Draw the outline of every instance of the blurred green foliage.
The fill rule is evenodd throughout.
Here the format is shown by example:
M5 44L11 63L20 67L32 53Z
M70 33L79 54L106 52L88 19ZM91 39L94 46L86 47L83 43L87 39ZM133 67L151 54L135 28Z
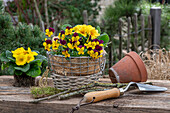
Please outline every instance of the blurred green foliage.
M169 33L170 27L170 6L169 4L165 4L163 5L158 2L152 3L148 1L142 0L139 4L140 9L141 7L142 14L149 15L150 13L150 8L153 7L161 7L161 31L160 30L161 34L160 47L163 48L170 49L170 31Z

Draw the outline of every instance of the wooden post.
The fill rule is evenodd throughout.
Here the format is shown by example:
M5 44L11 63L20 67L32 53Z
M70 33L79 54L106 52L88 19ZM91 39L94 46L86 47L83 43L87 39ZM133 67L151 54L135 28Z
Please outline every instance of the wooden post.
M119 20L119 36L120 34L119 39L119 61L122 57L122 22L123 22L121 18Z
M142 46L142 51L144 51L144 44L145 32L144 27L145 29L145 21L144 16L145 15L141 14L141 31L142 29L141 34Z
M152 7L150 10L150 12L152 20L153 30L152 37L152 41L153 49L159 49L158 45L159 47L160 45L160 34L161 20L161 8L159 7Z
M127 52L129 53L130 40L130 26L131 18L129 16L127 20L128 24L128 31L127 44Z
M88 22L88 17L87 10L84 10L83 13L84 24L86 24L87 26Z
M152 24L151 15L148 15L148 29L149 27L148 34L148 49L150 49L152 42Z
M137 15L137 13L135 13L134 16L134 20L135 34L135 42L134 40L135 51L138 52L138 25L137 20L138 22L137 18L138 20Z

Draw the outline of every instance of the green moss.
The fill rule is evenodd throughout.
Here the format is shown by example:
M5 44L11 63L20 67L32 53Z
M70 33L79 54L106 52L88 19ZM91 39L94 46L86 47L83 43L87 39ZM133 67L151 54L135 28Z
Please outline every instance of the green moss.
M56 94L61 92L63 91L53 87L32 87L30 90L33 97L34 99L35 97L35 99L44 97Z

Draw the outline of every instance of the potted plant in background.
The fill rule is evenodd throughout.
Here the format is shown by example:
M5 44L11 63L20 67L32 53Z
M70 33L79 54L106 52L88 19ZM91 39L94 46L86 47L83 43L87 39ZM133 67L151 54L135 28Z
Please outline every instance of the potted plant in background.
M90 83L98 79L99 75L101 75L105 65L105 56L104 47L107 47L107 44L109 40L107 33L101 34L101 31L99 27L95 28L90 25L77 25L73 27L71 25L67 24L62 26L62 31L56 36L52 37L54 30L53 28L46 29L46 35L48 36L43 44L45 48L48 52L52 71L52 75L55 87L61 89L67 89L74 88L81 85Z
M23 47L19 48L15 49L17 50L11 51L8 50L0 55L0 60L3 62L1 68L2 66L2 70L6 68L7 68L7 71L12 75L14 75L14 83L13 85L17 87L27 87L35 85L35 77L39 76L44 70L45 72L45 67L46 67L48 62L47 61L46 57L38 54L38 52L32 51L28 46L28 50L26 50Z

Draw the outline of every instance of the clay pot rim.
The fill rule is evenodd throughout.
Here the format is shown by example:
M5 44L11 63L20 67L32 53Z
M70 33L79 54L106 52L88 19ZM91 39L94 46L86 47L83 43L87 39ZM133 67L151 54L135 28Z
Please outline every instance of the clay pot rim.
M139 55L137 53L133 51L131 51L131 52L126 54L126 56L127 56L131 57L136 64L140 72L141 82L145 82L147 79L147 71L143 62Z

